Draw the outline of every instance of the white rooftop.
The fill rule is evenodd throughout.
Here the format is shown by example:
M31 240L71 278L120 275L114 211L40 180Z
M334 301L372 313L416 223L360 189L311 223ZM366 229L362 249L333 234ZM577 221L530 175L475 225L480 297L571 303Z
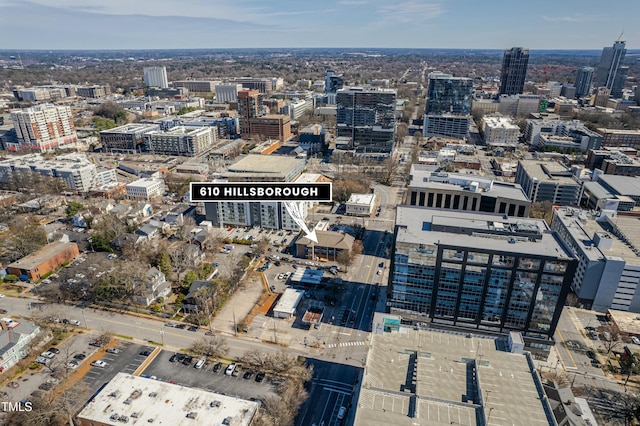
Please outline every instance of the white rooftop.
M364 205L368 206L370 205L374 202L375 198L375 194L371 193L367 194L358 194L352 193L347 203L348 204L355 205L353 204L360 205Z
M279 301L275 307L274 306L274 311L280 312L284 312L291 315L295 314L295 311L298 305L304 294L304 290L300 290L289 288L287 288L282 295Z
M139 424L169 425L173 426L210 424L221 425L224 419L230 418L228 425L249 426L259 406L258 402L249 401L203 390L135 376L119 372L85 407L79 414L79 418L106 425Z

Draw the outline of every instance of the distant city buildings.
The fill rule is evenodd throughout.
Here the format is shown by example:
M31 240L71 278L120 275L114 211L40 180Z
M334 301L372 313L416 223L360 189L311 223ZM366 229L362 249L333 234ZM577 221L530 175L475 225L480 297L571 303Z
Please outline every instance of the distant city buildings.
M595 69L592 67L582 66L577 69L575 84L576 92L575 94L577 98L581 98L589 95L591 91L591 87L594 75Z
M539 219L510 218L506 216L405 206L398 206L387 303L391 314L398 314L404 322L429 322L433 328L439 326L498 333L521 332L526 345L539 350L550 346L576 267L574 256L556 233L550 231L546 223Z
M168 82L167 78L166 67L162 66L154 66L150 67L144 67L144 79L146 87L153 87L168 88Z
M395 112L397 92L393 89L352 87L338 90L336 94L337 113L336 126L339 147L355 151L359 154L367 155L371 154L389 155L392 150L395 136L396 118Z
M219 84L215 85L215 91L216 97L215 99L216 103L224 103L235 102L238 98L238 93L243 90L242 84L236 83L234 84Z
M181 80L179 81L173 81L171 85L175 88L179 87L186 88L190 92L214 93L218 81L206 80Z
M325 93L335 93L339 90L343 89L344 83L343 76L336 74L334 70L329 69L326 71L324 89Z
M41 152L50 151L63 146L77 141L77 136L74 124L72 112L70 108L66 106L57 106L49 104L44 104L16 111L11 113L11 118L14 124L18 141L18 144L7 144L6 149L12 151L17 151L23 148L28 150Z
M446 136L460 138L466 138L468 133L471 120L471 112L473 92L473 80L469 78L455 77L449 74L434 72L429 74L423 132L424 136Z
M595 83L596 87L605 87L610 90L610 96L616 98L621 98L624 85L629 67L623 65L626 52L626 42L622 39L623 35L621 34L620 38L614 42L613 46L603 48L600 60L595 77Z
M619 147L631 147L636 149L640 149L640 130L636 129L619 129L599 128L595 130L602 136L602 147L610 148Z
M525 49L520 47L516 47L505 50L503 57L502 68L501 72L499 94L502 95L513 95L522 94L524 89L524 85L527 69L529 57L529 49Z

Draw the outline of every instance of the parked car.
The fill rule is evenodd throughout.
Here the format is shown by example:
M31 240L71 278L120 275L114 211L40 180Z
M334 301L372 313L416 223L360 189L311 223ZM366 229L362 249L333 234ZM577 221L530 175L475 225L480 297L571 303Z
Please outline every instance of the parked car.
M190 365L193 359L193 357L191 356L185 356L182 362L184 366L185 365Z
M595 360L596 358L596 354L592 351L590 350L586 352L586 354L590 359Z
M175 326L175 328L180 329L184 329L186 328L186 324L179 324Z
M83 353L79 353L75 355L74 356L73 358L77 360L81 360L80 361L85 359L86 357L87 356Z
M66 367L69 369L75 369L77 368L79 364L78 361L72 360L71 361L67 363Z
M107 362L106 362L102 360L96 360L90 363L91 366L103 368L107 366Z
M633 344L640 345L640 339L637 337L633 336L632 338L631 336L631 341Z
M168 322L164 324L166 325L164 326L168 327L175 328L177 324L173 322Z
M179 355L175 353L169 358L169 362L175 362L178 356Z
M48 351L44 351L46 352L41 353L41 357L48 358L48 359L52 359L55 355L54 353Z
M216 373L218 373L222 368L223 364L221 363L216 363L213 368L213 372Z
M40 356L42 357L38 357L36 360L37 363L45 365L49 365L48 364L50 360L47 358Z
M188 329L188 331L195 332L199 331L198 330L198 327L196 326L190 326Z
M202 357L194 366L194 368L199 369L201 369L204 365L206 361L206 357Z
M151 351L147 350L144 350L140 352L140 355L144 356L148 356L151 355Z
M107 353L116 354L120 353L121 352L120 349L116 348L107 348L106 351Z
M253 372L252 371L248 371L244 373L243 378L244 379L248 380L249 378L250 380L253 375Z
M47 350L47 351L52 353L55 354L59 354L60 352L60 350L58 348L52 347Z
M255 381L258 382L258 383L263 381L266 374L261 372L257 374L255 378Z
M80 321L76 320L69 320L69 324L76 326L81 326Z

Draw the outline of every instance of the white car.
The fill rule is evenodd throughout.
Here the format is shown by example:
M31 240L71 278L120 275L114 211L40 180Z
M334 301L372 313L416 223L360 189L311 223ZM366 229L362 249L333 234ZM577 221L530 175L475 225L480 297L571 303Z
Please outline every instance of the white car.
M382 275L382 270L379 269L377 272L377 275Z
M76 320L69 320L69 324L76 326L81 326L80 321Z
M5 296L5 295L1 293L0 294L0 298L6 297Z
M78 366L79 365L77 361L76 361L73 360L68 363L67 363L66 367L69 369L76 369Z
M631 341L633 344L640 345L640 339L637 337L633 336L632 338L631 336Z
M97 360L90 363L92 364L89 365L102 368L106 367L107 363L107 362L101 360Z
M49 365L48 364L50 360L48 358L42 357L38 357L36 360L37 363L45 365Z
M53 352L47 351L42 353L41 352L41 357L48 358L46 359L51 359L56 355Z

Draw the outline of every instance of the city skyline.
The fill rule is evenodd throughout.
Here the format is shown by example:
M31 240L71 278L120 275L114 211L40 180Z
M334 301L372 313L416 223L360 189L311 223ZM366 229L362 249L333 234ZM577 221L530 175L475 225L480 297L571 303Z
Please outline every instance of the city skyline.
M632 0L617 2L615 11L607 4L593 0L557 2L546 0L539 1L532 10L500 0L488 7L484 4L465 0L432 2L416 0L405 0L392 5L382 0L328 0L321 5L283 0L268 3L257 0L240 0L236 2L213 2L201 0L190 0L183 2L141 0L134 2L117 0L104 4L95 0L34 0L28 1L0 0L0 25L5 30L0 49L128 49L342 47L385 48L431 48L502 49L518 46L539 50L556 49L600 49L611 44L623 32L629 49L640 48L640 32L634 22L640 12L640 4Z

